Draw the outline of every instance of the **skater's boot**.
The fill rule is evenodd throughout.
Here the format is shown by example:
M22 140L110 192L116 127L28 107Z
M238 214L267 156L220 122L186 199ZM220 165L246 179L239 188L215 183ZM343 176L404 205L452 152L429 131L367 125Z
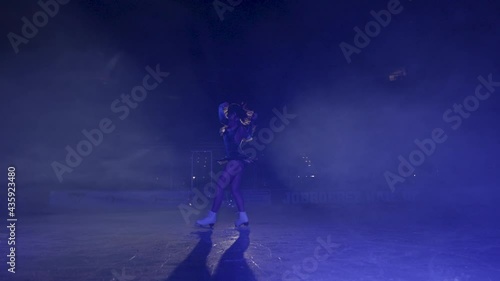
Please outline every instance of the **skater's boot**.
M235 222L235 227L238 227L242 225L248 226L249 222L248 217L246 213L247 212L239 212L239 217Z
M197 224L200 226L208 226L213 227L216 221L216 213L211 211L209 211L208 216L203 219L197 221Z

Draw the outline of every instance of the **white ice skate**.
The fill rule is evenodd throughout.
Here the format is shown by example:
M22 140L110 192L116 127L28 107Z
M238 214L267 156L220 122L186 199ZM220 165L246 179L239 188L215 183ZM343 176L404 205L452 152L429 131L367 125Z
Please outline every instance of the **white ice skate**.
M197 225L205 227L208 226L211 228L213 227L216 221L216 213L211 211L209 211L208 216L203 219L197 221Z
M239 217L235 222L235 227L238 227L242 225L248 226L249 224L249 220L247 215L246 212L239 212Z

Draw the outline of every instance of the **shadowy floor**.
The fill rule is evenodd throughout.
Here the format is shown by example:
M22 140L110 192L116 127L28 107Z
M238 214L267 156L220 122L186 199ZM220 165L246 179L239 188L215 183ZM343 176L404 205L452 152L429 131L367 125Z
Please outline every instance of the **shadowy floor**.
M237 229L232 225L235 215L231 209L222 210L214 229L205 229L186 224L178 210L127 212L110 212L102 214L65 213L24 218L18 221L16 260L16 274L7 274L5 267L0 274L0 280L67 280L78 281L107 280L129 281L152 280L166 281L177 280L313 280L366 281L370 280L393 281L489 281L500 280L500 232L497 223L462 223L455 219L428 220L422 215L401 215L393 210L387 213L361 212L357 213L325 208L303 208L296 206L272 206L248 210L251 226ZM6 243L2 242L0 249L6 254ZM5 265L7 255L3 254L1 262ZM7 237L4 229L2 239Z

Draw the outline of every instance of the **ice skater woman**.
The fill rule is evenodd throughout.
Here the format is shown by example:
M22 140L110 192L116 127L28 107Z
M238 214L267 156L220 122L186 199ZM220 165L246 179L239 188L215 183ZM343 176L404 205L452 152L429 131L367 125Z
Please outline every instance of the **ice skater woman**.
M216 184L217 189L211 210L205 218L197 221L197 224L203 226L213 226L216 221L216 217L223 200L224 188L229 185L239 212L239 216L235 223L236 228L242 225L248 226L249 220L244 207L244 201L240 190L240 186L242 175L245 165L253 161L242 151L242 147L245 142L251 141L255 127L254 122L257 116L253 111L247 109L244 104L229 104L225 102L219 105L219 119L223 126L220 131L224 141L226 153L226 157L218 161L221 164L226 164L225 168L218 180Z

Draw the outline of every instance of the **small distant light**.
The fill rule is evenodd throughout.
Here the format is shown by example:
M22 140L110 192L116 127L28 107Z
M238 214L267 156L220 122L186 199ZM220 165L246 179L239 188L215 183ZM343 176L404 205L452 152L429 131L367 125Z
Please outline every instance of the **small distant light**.
M194 176L191 178L195 179L197 177Z
M297 177L300 178L300 176Z
M311 175L311 177L315 177L315 175Z

